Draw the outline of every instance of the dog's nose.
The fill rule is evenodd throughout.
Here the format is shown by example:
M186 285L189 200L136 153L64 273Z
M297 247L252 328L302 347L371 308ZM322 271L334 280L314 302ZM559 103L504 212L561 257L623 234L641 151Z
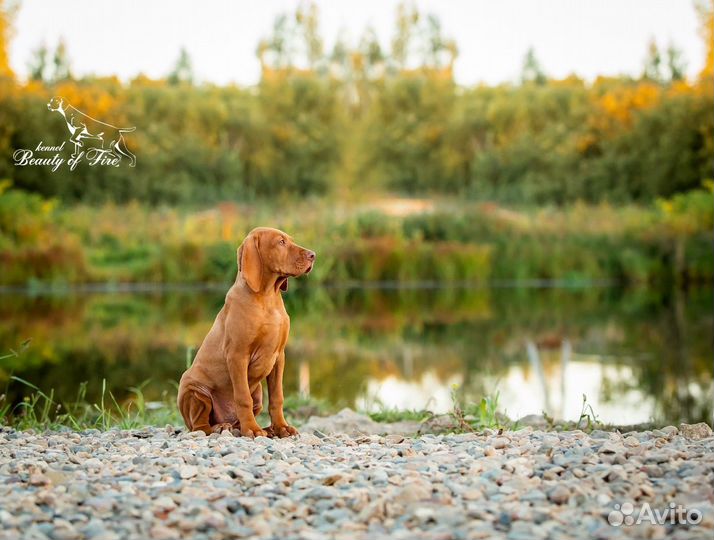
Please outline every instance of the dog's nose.
M314 261L316 257L316 255L314 251L308 250L306 256L309 261Z

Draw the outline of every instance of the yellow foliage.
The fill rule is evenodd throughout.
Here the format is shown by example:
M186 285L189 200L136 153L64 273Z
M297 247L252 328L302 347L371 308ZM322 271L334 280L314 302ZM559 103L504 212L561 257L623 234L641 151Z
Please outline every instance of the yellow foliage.
M673 215L674 206L672 200L662 199L657 200L657 205L664 215Z
M15 75L9 63L9 53L8 55L9 43L12 29L11 22L12 14L8 9L5 0L0 0L0 77L9 77L14 79Z
M30 95L39 96L49 98L48 90L46 85L42 81L30 80L25 84L22 88L23 93Z
M55 90L56 95L62 97L73 106L90 116L96 118L100 118L107 117L108 113L118 108L118 103L116 99L103 89L95 85L89 86L81 86L73 81L67 81L58 85Z
M41 208L41 212L44 216L48 216L54 211L57 206L57 199L47 199L42 202Z
M282 143L288 142L294 135L293 130L289 126L285 125L276 125L271 130L273 135L276 140Z
M586 133L581 136L577 138L575 146L577 150L580 154L584 154L586 152L595 145L597 144L598 138L592 133Z
M631 127L635 112L653 108L660 104L665 90L661 85L647 81L642 81L634 85L616 84L615 80L602 77L597 80L593 87L593 94L595 102L595 107L588 120L589 129L577 138L575 146L581 154L586 153L591 147L595 146L600 138L609 137L623 128ZM685 82L680 86L673 87L669 92L677 92L690 91L690 87Z
M575 87L576 88L585 86L584 80L574 74L572 74L562 79L549 79L549 84L553 87L571 88Z
M608 92L600 99L599 104L602 111L608 116L625 125L629 125L634 111L647 109L656 106L659 102L661 97L662 91L659 85L649 82L641 82L635 86L626 86L617 88Z
M714 5L712 0L702 0L697 5L697 9L700 22L700 34L704 41L706 49L705 62L702 70L699 75L700 80L711 85L714 78Z
M158 88L162 88L166 86L166 81L161 79L153 79L141 73L132 79L130 84L133 86L149 88L149 87Z
M365 59L363 53L356 51L351 53L351 61L354 68L357 72L362 72L365 67Z

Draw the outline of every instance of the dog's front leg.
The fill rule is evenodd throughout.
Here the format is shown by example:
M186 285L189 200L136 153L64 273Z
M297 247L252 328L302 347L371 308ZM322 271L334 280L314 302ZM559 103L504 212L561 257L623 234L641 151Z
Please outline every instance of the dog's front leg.
M261 429L256 420L253 410L253 401L250 390L248 380L248 366L249 358L248 354L228 354L226 360L232 386L236 412L240 425L241 435L249 437L264 436L268 435L265 431Z
M267 377L267 381L269 400L269 412L271 420L271 425L266 429L268 436L283 438L298 434L297 429L287 423L284 417L283 408L284 399L283 392L283 374L285 362L285 355L284 350L280 352L273 368Z

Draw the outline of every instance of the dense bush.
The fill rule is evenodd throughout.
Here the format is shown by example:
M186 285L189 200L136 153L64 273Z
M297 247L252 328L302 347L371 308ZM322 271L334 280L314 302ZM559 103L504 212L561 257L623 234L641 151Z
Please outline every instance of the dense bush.
M551 85L524 85L519 87L477 88L467 91L426 76L398 79L380 89L367 143L379 181L393 190L409 193L451 193L512 203L563 203L577 200L622 202L645 201L694 188L711 175L711 150L714 137L714 96L684 84L666 86L644 81L600 81L589 87L579 80L554 81Z
M1 146L0 178L13 178L15 187L70 201L97 202L137 200L151 204L201 204L221 200L248 200L267 196L321 194L328 191L331 171L339 157L334 116L335 96L327 83L313 77L293 77L262 83L258 92L234 88L167 86L140 79L126 87L113 80L89 80L46 86L32 83L24 87L0 80L0 118L6 119ZM11 157L15 148L35 149L39 143L58 145L69 137L60 116L47 111L47 102L54 95L60 95L88 114L122 126L136 126L136 131L126 136L128 146L137 157L137 167L92 167L82 164L72 172L64 166L53 172L47 167L15 167Z

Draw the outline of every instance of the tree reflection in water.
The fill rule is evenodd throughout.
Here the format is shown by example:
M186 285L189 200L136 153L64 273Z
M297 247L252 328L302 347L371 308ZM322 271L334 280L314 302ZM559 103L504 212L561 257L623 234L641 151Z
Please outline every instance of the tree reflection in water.
M620 423L654 420L665 422L709 420L712 410L711 290L669 291L644 289L586 288L312 288L296 286L285 298L292 321L286 373L286 393L312 394L335 406L449 409L452 384L457 383L463 399L470 400L499 391L501 405L512 416L542 412L568 419L578 418L584 392L601 420ZM33 342L21 356L0 360L0 382L15 401L27 390L8 380L12 373L45 389L53 388L61 400L73 400L80 382L88 380L88 400L97 399L105 377L118 398L128 396L128 388L151 379L145 390L147 399L156 399L176 381L185 367L187 349L196 350L223 302L223 289L207 290L48 295L3 294L0 298L0 351L7 351L29 337Z

